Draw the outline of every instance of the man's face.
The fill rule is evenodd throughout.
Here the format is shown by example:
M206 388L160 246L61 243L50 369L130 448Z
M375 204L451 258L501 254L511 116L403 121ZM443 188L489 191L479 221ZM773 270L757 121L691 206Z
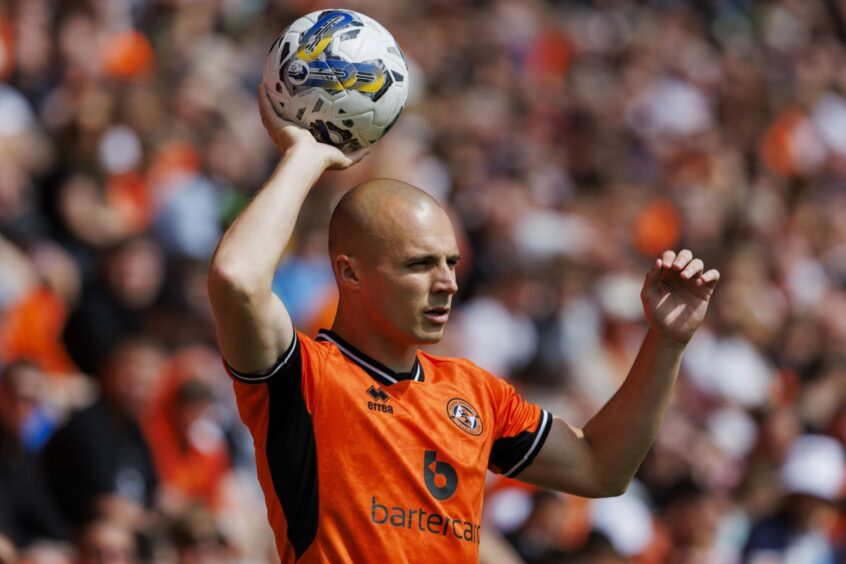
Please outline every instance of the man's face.
M163 258L159 248L153 243L147 240L141 239L118 251L107 260L107 279L112 293L127 307L138 310L150 306L157 298L163 284L164 276Z
M397 214L380 231L359 269L360 286L359 295L369 326L396 343L406 345L429 344L441 341L450 310L452 297L457 290L455 270L459 257L455 236L449 217L439 207L411 209Z
M38 405L42 393L43 381L43 374L38 367L22 364L6 372L5 379L0 386L0 424L13 433L17 435Z
M83 564L103 563L114 564L130 563L135 561L135 542L130 532L117 523L104 521L88 526L82 535L79 547L79 562Z
M162 354L156 347L145 344L129 344L116 351L107 362L105 376L103 384L105 393L112 405L126 416L132 418L140 416L149 405L152 396L157 387L159 377L164 359Z

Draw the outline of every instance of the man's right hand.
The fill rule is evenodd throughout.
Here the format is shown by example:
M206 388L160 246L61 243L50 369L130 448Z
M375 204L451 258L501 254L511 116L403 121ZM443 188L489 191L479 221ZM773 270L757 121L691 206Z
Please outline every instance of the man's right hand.
M311 157L321 159L325 169L341 170L353 165L369 153L369 149L363 149L347 154L332 145L318 142L307 130L279 116L272 106L266 87L263 83L259 88L259 99L261 119L268 134L282 155L295 148L307 151Z

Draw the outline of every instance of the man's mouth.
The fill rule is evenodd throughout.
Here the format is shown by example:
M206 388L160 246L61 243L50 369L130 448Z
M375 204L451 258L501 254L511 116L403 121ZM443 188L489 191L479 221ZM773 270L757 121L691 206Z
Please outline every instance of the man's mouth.
M447 321L449 316L450 308L446 306L441 307L436 307L430 308L424 311L424 316L430 321L437 324L445 324Z

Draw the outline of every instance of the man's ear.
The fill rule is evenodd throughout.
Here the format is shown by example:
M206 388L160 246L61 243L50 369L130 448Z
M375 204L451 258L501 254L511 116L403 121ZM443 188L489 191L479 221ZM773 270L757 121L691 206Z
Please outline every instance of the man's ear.
M358 274L359 265L355 258L342 254L335 256L333 266L339 286L358 289L360 286L360 282Z

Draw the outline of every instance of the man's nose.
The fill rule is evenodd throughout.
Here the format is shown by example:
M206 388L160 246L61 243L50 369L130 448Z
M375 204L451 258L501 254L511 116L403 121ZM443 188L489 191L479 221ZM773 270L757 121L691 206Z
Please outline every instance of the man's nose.
M441 292L445 292L449 294L453 294L457 292L458 288L454 269L448 265L444 265L438 269L437 276L434 286L435 291Z

